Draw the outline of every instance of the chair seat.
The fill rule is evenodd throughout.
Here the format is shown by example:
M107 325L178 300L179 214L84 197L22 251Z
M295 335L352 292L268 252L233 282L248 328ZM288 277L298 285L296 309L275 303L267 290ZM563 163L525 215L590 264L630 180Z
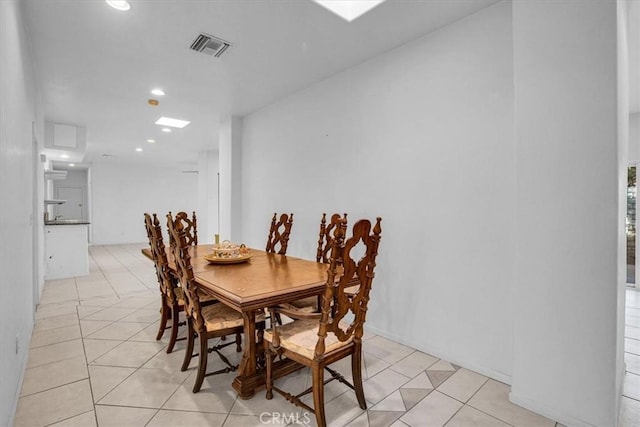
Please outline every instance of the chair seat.
M206 325L207 331L212 331L238 327L243 327L243 319L241 313L236 311L221 303L217 303L201 307L201 312ZM256 322L264 321L264 313L256 313Z
M287 304L283 304L283 306L293 307L295 309L301 311L311 311L309 312L317 311L318 298L314 296L309 297L293 301Z
M320 311L322 308L317 307L318 303L318 298L314 296L315 297L309 297L282 304L280 306L291 309L293 309L304 312L313 312ZM360 287L358 282L358 284L345 288L344 292L347 296L352 297L356 295Z
M358 292L360 287L359 284L356 285L344 288L344 293L348 296L355 296Z
M318 340L318 335L319 321L315 319L300 319L284 325L276 327L280 338L280 346L299 354L309 359L313 359L316 345ZM335 334L329 333L325 340L325 354L345 346L350 345L353 340L353 335L348 340L343 342L339 341ZM273 338L272 330L264 330L264 341L272 342Z
M183 306L185 305L184 293L181 287L175 287L174 290L175 295L178 302L178 305ZM216 301L216 297L208 295L203 295L200 300L201 303L205 302Z

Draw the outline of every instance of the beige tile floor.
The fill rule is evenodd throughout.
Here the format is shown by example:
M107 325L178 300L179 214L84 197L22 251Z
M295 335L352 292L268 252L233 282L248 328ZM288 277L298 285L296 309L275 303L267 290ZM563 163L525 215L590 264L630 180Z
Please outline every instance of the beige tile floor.
M179 342L172 354L166 354L167 335L159 342L155 340L159 315L159 298L153 265L139 253L144 244L133 245L94 246L90 249L91 265L89 276L47 282L36 317L24 381L15 419L15 426L192 426L315 425L315 418L276 395L273 400L267 401L262 390L250 400L238 400L231 384L233 373L206 377L201 392L191 393L196 363L183 373L179 368L184 352L184 341ZM367 335L364 350L364 386L369 410L363 411L357 406L354 393L340 383L332 382L326 388L326 410L330 426L389 426L398 427L415 426L556 426L555 422L509 403L507 385L379 336ZM626 354L627 370L621 417L623 426L637 425L640 415L640 293L628 291L627 339L630 350ZM278 381L280 385L293 391L306 389L310 381L308 370L302 370L294 375ZM240 361L232 346L224 350L232 361ZM338 363L338 370L346 374L350 371L348 360ZM209 360L211 370L221 362L214 354Z

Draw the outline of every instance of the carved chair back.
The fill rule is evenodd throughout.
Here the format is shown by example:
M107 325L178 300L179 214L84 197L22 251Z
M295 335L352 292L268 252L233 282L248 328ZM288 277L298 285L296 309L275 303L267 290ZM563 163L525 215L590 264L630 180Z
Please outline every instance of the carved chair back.
M377 218L373 231L370 220L362 219L353 224L352 235L345 242L345 234L347 227L346 219L334 217L331 224L334 229L334 239L331 245L331 250L327 282L322 307L322 312L315 351L316 357L321 357L325 350L325 339L329 331L333 332L339 340L343 342L353 337L354 341L360 342L363 334L363 326L365 322L369 295L373 281L381 230L381 218ZM352 250L355 254L359 249L353 250L360 245L364 245L364 254L357 260L352 259ZM360 285L355 294L347 295L345 288L353 286L354 280ZM345 318L350 312L354 318L348 323ZM339 276L338 271L340 266L342 271Z
M161 227L156 214L153 214L153 220L149 214L145 213L145 225L150 246L150 250L155 267L161 293L167 297L168 303L172 305L177 303L177 301L174 289L178 284L169 267L165 246L163 242Z
M332 234L337 224L336 219L340 218L339 214L335 213L332 216L329 225L326 224L326 213L323 213L320 225L319 237L317 249L317 254L316 258L317 262L328 264L330 263L330 254L333 240ZM347 216L345 212L343 218L346 224Z
M190 219L186 212L180 211L175 215L183 220L185 234L186 240L188 245L198 245L197 224L197 220L195 211L192 212L192 216ZM170 244L172 248L174 243L172 235L170 236ZM167 214L171 215L171 211Z
M175 261L178 279L182 287L185 301L185 314L191 318L194 330L200 333L206 332L205 324L201 312L199 292L195 280L191 264L189 250L189 246L185 229L184 218L177 214L174 221L170 213L167 216L167 227L174 243L171 249L173 253Z
M269 234L266 246L266 252L271 253L275 253L282 255L286 255L287 248L291 229L293 221L293 212L289 215L283 213L277 221L277 213L274 213L271 223ZM279 244L279 250L276 252L276 248Z

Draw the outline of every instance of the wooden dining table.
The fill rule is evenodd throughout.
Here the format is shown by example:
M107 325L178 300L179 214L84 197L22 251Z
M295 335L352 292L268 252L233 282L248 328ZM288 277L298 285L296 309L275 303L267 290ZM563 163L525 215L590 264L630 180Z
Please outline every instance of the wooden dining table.
M256 389L264 385L265 381L261 341L257 343L256 314L267 307L308 297L320 295L324 291L327 278L327 265L295 257L268 253L262 250L250 249L251 258L245 262L233 264L216 264L205 260L204 256L212 253L213 245L197 245L190 248L191 262L196 282L202 292L215 297L221 302L241 313L244 320L244 334L245 340L242 358L233 385L240 398L247 399L253 396ZM301 367L290 360L279 360L274 365L274 378L286 375ZM169 268L176 270L173 254L168 250ZM151 255L148 247L141 252L150 259Z

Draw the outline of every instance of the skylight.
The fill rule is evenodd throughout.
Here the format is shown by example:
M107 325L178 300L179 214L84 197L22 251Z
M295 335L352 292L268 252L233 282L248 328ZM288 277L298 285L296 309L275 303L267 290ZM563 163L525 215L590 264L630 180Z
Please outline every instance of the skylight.
M122 11L128 11L130 8L130 4L125 0L106 0L107 4L113 8Z
M155 124L172 127L179 128L183 128L189 124L190 124L190 121L183 120L166 117L162 117L156 121Z
M386 0L312 0L315 2L329 10L349 22L354 20Z

